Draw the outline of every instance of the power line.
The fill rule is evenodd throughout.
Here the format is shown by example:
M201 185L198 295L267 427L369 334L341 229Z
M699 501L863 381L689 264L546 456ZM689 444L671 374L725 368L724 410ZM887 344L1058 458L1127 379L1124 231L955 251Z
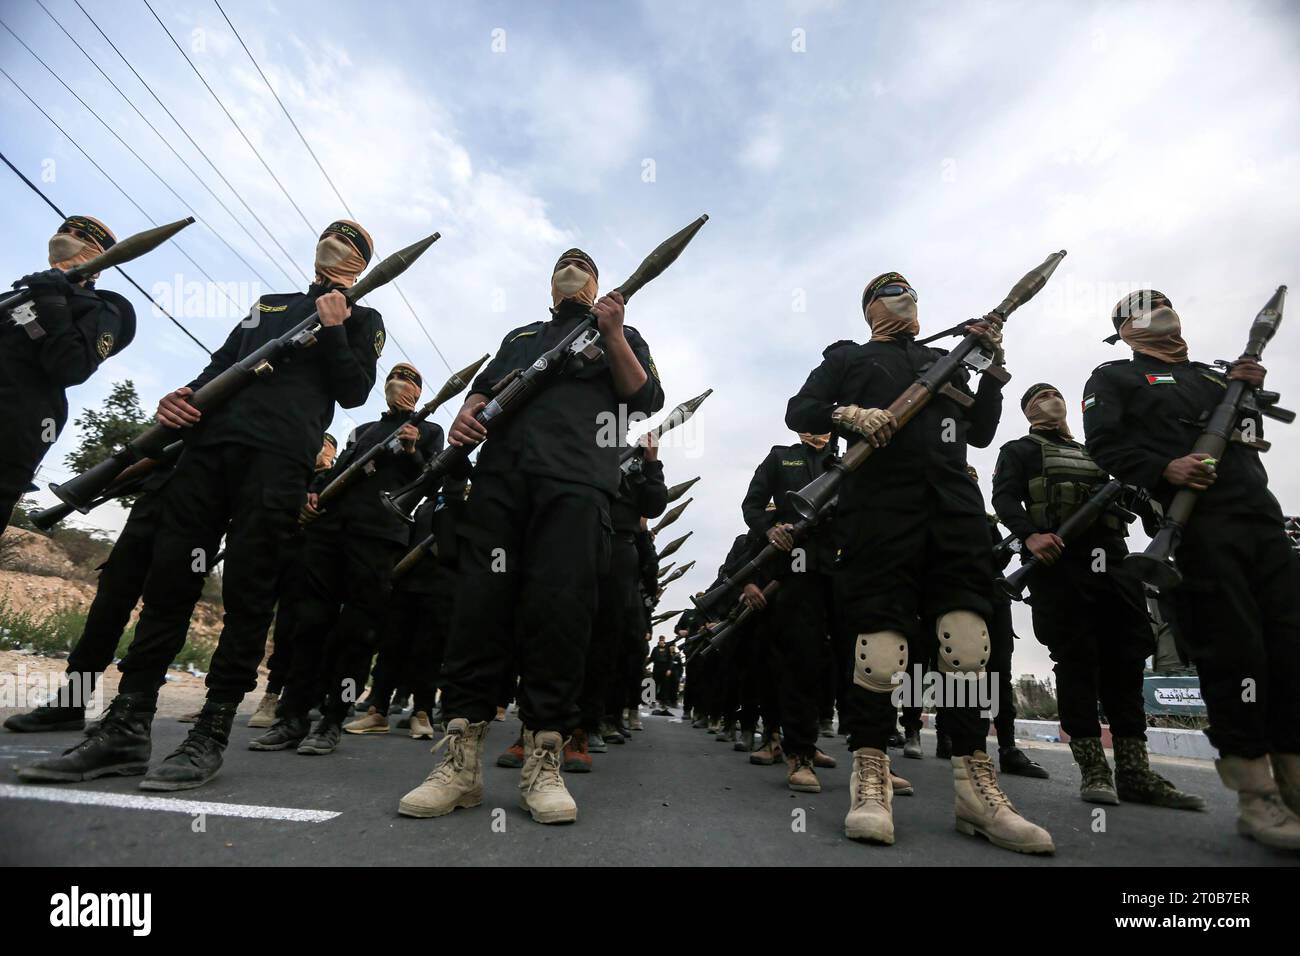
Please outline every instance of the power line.
M225 20L266 86L288 120L295 132L343 207L354 220L358 218L344 198L283 102L218 0L214 0L215 5ZM398 283L394 280L392 285L415 320L424 335L449 371L455 371L449 363L409 301Z
M39 112L70 142L79 150L82 154L127 200L133 206L154 226L159 225L94 159L84 148L57 123L49 113L44 110L8 72L0 67L0 71ZM167 240L215 287L238 309L238 304L233 301L222 286L200 266L179 243L175 238Z
M47 71L56 80L125 148L197 219L246 267L265 285L269 287L271 283L229 243L221 234L217 233L181 195L177 193L147 161L136 152L134 148L64 81L1 17L0 26L4 27Z
M302 210L292 198L286 189L240 126L223 102L197 68L189 56L175 39L147 0L141 0L172 43L235 127L251 150L285 197L299 215L307 229L312 235L316 235L315 229Z
M99 65L83 46L48 9L42 0L36 0L44 12L113 88L198 182L258 248L268 261L278 269L291 284L297 284L295 280L250 231L241 218L235 214L161 133L116 83Z
M119 266L116 266L117 271L176 326L207 354L211 356L211 351L181 323L165 309L131 277ZM0 152L0 159L53 210L64 220L68 219L61 209L33 182L12 163L4 154Z
M249 214L267 234L279 250L298 272L304 282L309 284L311 280L297 263L296 258L289 253L279 241L275 234L252 209L226 177L157 95L151 86L144 79L83 6L79 0L74 0L77 6L123 62L131 71L195 149L204 159L222 181L231 191Z

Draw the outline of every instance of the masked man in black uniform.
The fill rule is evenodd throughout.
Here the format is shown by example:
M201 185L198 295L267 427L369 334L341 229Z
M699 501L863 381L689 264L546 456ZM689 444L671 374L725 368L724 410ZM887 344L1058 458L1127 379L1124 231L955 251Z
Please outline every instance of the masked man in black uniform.
M786 426L798 432L824 433L835 429L849 437L870 442L877 451L841 484L835 522L839 555L834 581L839 632L850 642L840 659L853 670L840 715L854 753L851 804L845 831L850 838L893 844L892 790L886 746L897 721L893 674L906 671L908 654L924 660L930 641L937 640L940 670L971 687L982 677L991 650L987 626L993 584L986 514L979 490L966 473L966 445L984 447L992 441L1000 415L1003 376L984 375L973 394L962 375L952 381L969 406L939 393L900 431L888 407L941 352L917 345L916 292L900 273L885 273L867 285L861 303L872 334L868 344L838 343L824 351L824 360L788 404ZM944 699L945 728L951 736L958 830L982 834L999 846L1021 852L1054 852L1049 833L1020 816L998 785L994 765L983 749L988 725L977 704ZM991 316L970 329L983 337L995 364L1001 365L1000 328Z
M436 423L407 421L419 401L423 383L418 370L406 363L395 364L384 382L388 410L380 419L359 427L331 470L316 477L302 511L303 521L308 524L304 575L294 603L293 666L272 727L248 745L250 750L265 751L295 748L302 755L328 755L338 746L348 709L360 696L389 606L392 569L409 548L410 525L385 505L381 495L409 483L443 447L443 431ZM372 469L335 498L323 512L317 507L320 492L359 457L397 431L397 442L371 461ZM322 715L315 728L309 725L308 714L319 702ZM320 686L326 689L323 703L317 698Z
M832 570L834 559L830 522L821 522L812 534L796 542L790 532L799 518L787 496L825 473L837 460L837 442L831 435L802 432L798 444L773 447L754 473L741 507L745 522L754 533L791 556L772 565L780 585L766 609L771 672L775 679L779 705L782 749L787 763L789 789L801 792L821 792L814 765L835 767L835 760L817 750L823 671L823 647L831 630Z
M1189 451L1203 430L1208 415L1223 398L1224 382L1211 367L1190 361L1179 318L1167 296L1146 289L1123 298L1111 313L1117 336L1134 351L1131 359L1107 363L1095 369L1085 388L1083 403L1087 448L1097 464L1121 480L1146 490L1166 508L1184 486L1199 491L1197 506L1183 534L1176 558L1184 580L1171 594L1184 647L1195 664L1210 721L1206 735L1221 754L1216 765L1222 780L1239 798L1238 832L1271 846L1300 850L1300 571L1256 446L1263 434L1259 412L1244 412L1237 435L1220 461ZM1266 372L1257 362L1241 358L1230 365L1226 377L1259 387Z
M1081 774L1081 798L1096 803L1138 802L1185 809L1203 809L1204 800L1179 791L1148 767L1142 690L1145 659L1154 649L1154 634L1139 585L1114 574L1126 555L1126 520L1114 507L1067 546L1055 530L1110 479L1073 437L1066 420L1066 403L1057 388L1044 382L1031 387L1020 404L1030 424L1030 434L1003 445L994 476L993 504L1002 522L1042 564L1029 577L1035 637L1052 653L1062 725ZM1117 774L1113 780L1103 751L1097 705L1099 699L1110 724Z
M49 270L28 275L14 284L32 289L33 299L0 316L0 441L0 534L6 529L15 504L29 489L40 462L65 426L68 415L66 388L86 382L104 360L130 345L135 333L135 313L129 302L118 293L94 288L97 275L73 285L63 273L94 258L116 244L112 232L98 220L87 216L70 216L49 241Z
M123 674L118 693L95 732L61 757L40 761L20 771L24 779L50 782L88 779L109 774L140 774L148 769L151 724L167 667L183 646L190 618L223 533L226 539L223 579L224 625L207 677L207 700L192 730L179 748L145 776L141 789L171 791L198 787L218 773L236 710L244 695L254 689L275 604L282 545L293 533L320 444L337 402L348 409L363 404L372 387L385 333L376 310L349 305L339 289L351 285L369 262L372 246L367 232L354 222L336 221L321 234L316 253L316 278L307 292L262 296L194 381L162 398L156 415L160 424L183 430L187 447L163 493L161 513L135 637L119 668ZM317 311L322 325L315 342L217 408L201 415L186 398L245 356Z
M576 821L577 809L559 773L563 740L580 725L578 701L599 582L610 561L610 502L619 485L619 440L632 413L649 414L662 408L663 396L647 346L634 328L623 326L623 300L616 291L596 301L597 269L590 257L575 248L563 254L552 271L552 318L511 331L474 384L449 433L454 445L486 441L477 458L473 490L461 529L461 582L442 674L443 712L448 721L444 758L422 785L402 797L398 811L407 816L434 817L482 802L482 746L513 653L519 666L519 711L524 726L525 760L519 785L520 803L540 823ZM580 356L515 412L488 431L473 417L509 372L529 366L591 310L597 315L603 354L591 359Z

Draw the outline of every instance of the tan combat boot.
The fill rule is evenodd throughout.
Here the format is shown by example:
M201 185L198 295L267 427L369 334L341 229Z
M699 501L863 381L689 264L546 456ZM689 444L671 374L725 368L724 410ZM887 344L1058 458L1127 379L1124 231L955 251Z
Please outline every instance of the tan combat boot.
M344 725L343 730L351 734L386 734L390 730L388 718L386 714L381 715L376 708L372 706L367 711L365 715Z
M412 739L432 739L434 735L434 729L426 712L421 710L414 713L410 716L409 735Z
M278 694L268 692L263 695L256 711L247 722L248 728L263 729L270 728L275 721L275 713L279 698Z
M855 751L850 783L851 807L845 819L845 834L850 839L870 841L890 845L894 844L894 827L892 815L893 788L888 756L882 751L872 748L861 748Z
M483 795L482 770L482 753L488 726L487 721L471 724L463 717L449 721L447 732L433 749L447 748L443 758L422 784L405 795L399 803L399 814L411 817L427 818L445 815L460 807L473 807L481 804Z
M899 775L891 769L890 774L891 785L895 796L909 796L914 795L914 789L912 784L907 780Z
M527 755L521 774L519 785L521 807L529 811L535 821L548 824L576 822L577 816L576 803L568 792L560 773L563 739L557 731L543 731L535 733L525 730L523 736L524 750Z
M1007 795L999 787L993 762L984 751L977 751L971 756L951 758L954 773L956 824L957 831L970 835L979 833L995 845L1015 852L1051 854L1055 849L1051 836L1046 830L1027 820L1017 812Z
M1270 772L1269 761L1266 757L1250 758L1228 756L1216 759L1216 768L1225 786L1238 793L1238 832L1267 846L1293 850L1300 849L1300 819L1283 800L1278 784Z
M1274 778L1279 788L1280 794L1287 807L1300 817L1300 754L1285 754L1275 753L1270 755Z
M821 786L816 775L812 761L806 756L787 754L785 758L788 770L788 785L790 790L798 792L821 793Z

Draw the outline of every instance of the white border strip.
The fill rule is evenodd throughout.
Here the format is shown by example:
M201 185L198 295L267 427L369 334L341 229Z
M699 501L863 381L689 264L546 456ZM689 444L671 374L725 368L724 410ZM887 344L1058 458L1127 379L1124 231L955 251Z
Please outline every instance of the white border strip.
M96 791L61 789L54 787L0 784L0 798L25 799L41 801L150 811L184 813L189 815L204 814L216 816L312 823L326 822L339 816L339 812L188 800L132 794L109 793Z

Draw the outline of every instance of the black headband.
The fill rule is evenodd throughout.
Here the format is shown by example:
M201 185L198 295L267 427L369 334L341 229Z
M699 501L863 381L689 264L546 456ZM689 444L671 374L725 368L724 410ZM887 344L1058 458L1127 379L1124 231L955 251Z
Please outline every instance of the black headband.
M876 291L883 286L891 282L897 282L911 287L910 282L898 272L887 272L878 276L869 282L863 293L861 305L864 311Z
M337 234L342 236L352 244L368 265L371 259L372 251L364 235L352 225L342 221L335 221L325 228L321 234L321 238L331 234Z
M576 248L571 248L562 254L556 262L556 269L565 259L575 259L586 263L590 268L594 276L599 279L598 270L594 262L590 256L580 249Z
M103 226L88 217L74 215L67 217L57 231L62 232L66 230L75 229L89 234L99 245L102 250L106 251L114 245L116 241Z
M1055 386L1048 383L1038 383L1031 386L1023 395L1020 404L1022 411L1025 410L1030 400L1037 394L1045 390L1049 390L1059 391Z

